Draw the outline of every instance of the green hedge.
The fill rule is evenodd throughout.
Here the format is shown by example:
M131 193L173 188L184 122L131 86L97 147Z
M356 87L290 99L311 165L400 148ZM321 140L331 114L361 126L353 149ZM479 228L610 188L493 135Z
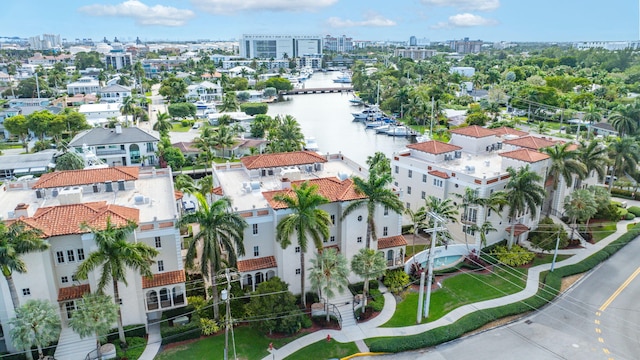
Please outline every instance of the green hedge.
M636 215L630 212L629 212L624 216L624 220L631 220L635 219Z
M632 206L627 209L629 213L631 213L637 217L640 217L640 207L638 206Z
M636 194L636 193L629 190L626 190L615 187L611 189L611 195L616 197L628 199L637 200L640 198L640 194Z
M164 323L161 326L162 345L165 345L171 343L200 338L202 334L200 326L200 321L197 316L193 316L190 322L184 325L171 327Z
M458 338L466 333L477 329L492 321L505 317L519 314L540 308L558 295L562 278L588 271L606 259L626 245L640 234L640 225L636 225L628 232L604 248L578 263L557 268L553 273L545 272L541 273L541 282L540 287L536 295L522 301L490 309L476 311L461 318L455 323L430 330L414 335L399 337L390 337L374 339L368 344L371 352L401 352L434 346Z
M255 103L249 102L251 103L244 103L240 104L240 110L246 113L251 116L261 114L266 114L268 110L268 104L266 103Z
M125 326L124 327L125 337L145 337L147 333L146 330L145 324L134 324ZM119 337L118 332L118 328L113 328L109 330L107 337L107 343L114 343Z

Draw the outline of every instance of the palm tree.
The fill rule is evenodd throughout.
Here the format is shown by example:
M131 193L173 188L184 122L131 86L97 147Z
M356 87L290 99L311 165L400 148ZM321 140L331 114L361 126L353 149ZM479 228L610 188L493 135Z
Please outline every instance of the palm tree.
M128 286L126 276L127 268L131 268L146 277L153 276L150 265L154 263L153 259L160 253L155 249L142 242L130 242L128 237L137 229L137 224L130 220L123 226L119 226L111 221L111 217L107 217L105 225L98 228L84 224L80 225L83 230L93 233L97 250L90 253L86 259L76 268L76 277L81 280L86 280L90 272L100 268L100 277L98 283L98 291L102 293L108 284L112 282L114 300L116 304L120 304L120 298L118 286L119 281ZM117 320L119 337L121 344L126 344L121 311L118 305L118 315Z
M224 158L225 156L225 149L232 146L235 142L233 131L227 126L224 125L213 131L212 143L218 147L222 147L222 152L221 157Z
M20 303L14 281L12 276L14 271L20 273L26 273L27 269L26 264L21 257L26 254L33 252L43 251L49 248L49 243L41 239L42 233L40 230L27 227L21 221L17 221L7 226L3 223L0 223L0 268L7 282L13 304L14 310L20 307Z
M194 145L200 152L198 157L199 161L205 165L205 173L208 173L207 169L209 164L213 161L214 155L214 149L216 145L214 139L214 129L210 127L206 127L202 129L201 133L198 137L194 138Z
M302 149L304 144L304 135L297 120L292 115L283 116L277 116L274 120L277 124L274 129L275 131L270 131L268 138L271 142L269 145L271 152L287 152L298 151Z
M36 345L40 360L44 358L44 356L42 348L57 340L59 336L61 325L58 309L46 300L28 300L25 304L16 309L16 316L10 319L11 329L11 338L13 343L16 348L26 350L27 358L32 359L31 346Z
M175 177L174 182L174 188L180 191L192 194L196 192L197 188L193 179L193 178L188 175L184 174L180 174Z
M529 164L516 170L512 167L507 168L509 179L505 187L506 191L506 199L509 205L509 210L508 215L512 222L508 244L509 249L513 244L514 232L516 223L519 218L528 211L532 212L530 217L535 218L539 206L543 203L545 195L545 188L540 184L542 177L534 171L530 170Z
M110 296L100 293L84 294L81 303L75 311L69 322L70 327L82 338L96 336L96 351L99 359L101 358L100 347L100 339L106 335L111 328L113 323L118 319L119 306L114 303Z
M611 169L611 173L609 181L609 193L611 191L616 174L621 170L619 169L628 168L635 169L640 161L640 147L634 138L626 136L614 139L609 145L608 148L610 159L612 160Z
M128 126L128 115L130 115L134 114L135 110L135 103L134 99L130 96L128 96L123 99L122 107L121 105L120 111L122 115L125 115L125 122Z
M203 277L209 276L213 292L214 312L214 318L219 319L217 280L216 276L219 271L224 268L224 263L231 268L235 268L237 264L237 257L246 255L243 241L244 229L248 226L243 217L233 211L231 199L227 197L221 198L209 205L203 194L197 193L195 195L198 201L198 208L196 212L185 215L180 221L181 226L197 222L200 226L200 230L189 244L186 257L186 267L192 268L200 247L199 267ZM223 260L223 252L227 254Z
M386 263L383 254L372 249L361 248L358 253L353 256L351 262L351 270L357 275L364 279L363 290L363 299L364 297L363 309L366 307L369 290L369 281L379 278L384 275L386 268Z
M427 213L432 212L436 214L447 221L447 222L456 223L458 222L458 217L459 213L451 198L446 199L442 200L434 196L429 195L425 200L425 209ZM428 224L429 227L436 227L433 219L429 217ZM449 238L450 236L449 232L439 233L445 238ZM431 239L431 241L436 241L439 239Z
M321 299L324 295L326 298L325 307L327 324L330 320L330 315L328 307L329 303L329 298L335 297L334 289L338 290L339 293L343 293L348 283L348 276L349 270L346 257L342 254L338 254L337 250L333 248L328 248L316 254L316 258L311 260L312 268L311 266L309 277L311 281L312 287L318 289L318 294Z
M607 153L607 148L598 141L585 142L581 140L576 160L585 165L587 177L594 171L598 176L598 180L603 181L606 175L608 158ZM578 177L578 182L577 187L580 188L582 179Z
M553 146L542 149L542 152L550 156L550 163L551 161L547 174L548 178L551 178L553 182L552 191L550 197L547 214L550 214L553 207L554 200L561 177L564 181L567 188L573 185L573 175L583 179L587 174L587 167L579 159L579 152L570 149L571 143L558 143Z
M349 203L343 211L341 218L343 219L358 209L363 208L367 208L367 225L366 248L371 249L371 240L377 241L375 218L375 211L377 206L382 206L398 214L402 213L403 209L403 204L393 190L387 186L393 181L390 169L390 160L383 155L376 153L375 157L370 157L367 161L370 166L369 171L369 176L366 180L356 176L352 178L357 193L364 196L363 198L355 200Z
M611 114L609 118L609 121L613 127L617 130L620 137L627 135L633 135L636 131L640 123L640 102L636 102L632 104L618 106Z
M485 221L481 226L473 230L477 230L480 234L481 244L482 248L487 246L487 239L486 235L490 232L496 232L497 230L490 221Z
M411 222L411 226L407 233L412 234L413 239L413 243L412 245L414 254L416 252L415 245L415 240L417 235L421 229L426 227L426 210L424 206L418 209L414 212L411 208L405 208L404 212L409 218Z
M173 128L171 121L171 118L169 114L164 112L160 112L157 116L157 120L155 124L153 126L153 130L160 132L161 134L165 134Z
M578 221L584 221L588 222L589 218L596 214L597 210L597 206L594 195L592 192L586 189L580 189L571 193L569 196L565 197L564 203L564 207L566 214L573 223L572 233L570 239L573 239L573 237Z
M462 200L460 205L463 209L463 214L461 220L471 224L470 226L474 226L477 227L477 218L471 214L477 213L477 208L480 204L480 198L478 195L478 189L473 189L469 187L466 187L463 194L453 194L457 197ZM464 239L468 250L468 246L467 235L468 231L464 231Z
M594 123L599 122L602 120L602 114L596 106L592 103L590 103L585 109L585 113L582 120L585 121L589 122L590 126ZM590 135L591 131L590 129L587 136L587 140L589 137L589 133Z
M232 112L236 111L240 108L239 107L237 99L235 92L231 91L224 94L223 100L222 103L219 108L220 112Z
M329 228L331 221L329 214L324 210L317 208L320 206L328 203L328 199L318 193L318 189L317 185L310 185L307 181L298 186L292 188L294 196L286 194L279 194L274 196L274 200L284 203L291 213L287 215L277 224L276 241L280 243L281 247L285 250L291 243L291 237L295 234L300 253L301 296L303 305L306 309L305 288L305 254L307 250L308 236L312 239L315 246L319 252L322 248L322 242L330 236Z

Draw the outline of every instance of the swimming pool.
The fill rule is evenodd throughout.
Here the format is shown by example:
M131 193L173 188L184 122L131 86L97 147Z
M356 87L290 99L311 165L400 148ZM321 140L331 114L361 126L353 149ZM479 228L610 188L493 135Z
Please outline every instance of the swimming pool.
M434 269L440 269L449 267L452 265L456 264L461 260L463 256L461 255L449 255L447 256L439 257L434 259ZM423 266L421 267L426 269L427 265L428 265L426 261L420 264Z

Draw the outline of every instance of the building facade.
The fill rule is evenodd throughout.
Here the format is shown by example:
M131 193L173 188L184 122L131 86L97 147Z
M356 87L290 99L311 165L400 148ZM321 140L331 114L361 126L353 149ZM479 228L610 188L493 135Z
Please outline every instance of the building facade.
M323 48L322 43L322 37L315 35L272 35L244 34L240 42L240 56L249 59L255 58L270 59L278 59L300 57L306 55L322 55Z
M110 166L128 166L155 165L159 162L156 155L159 138L156 137L136 127L130 127L124 128L118 125L113 129L97 127L82 132L77 135L70 141L68 146L76 149L79 153L86 154L87 150L101 160L101 162ZM96 165L90 163L92 157L86 157L85 161L87 166Z
M67 84L67 95L88 94L96 94L100 90L100 86L99 81L94 79L90 77L82 77L74 82Z
M344 35L338 37L334 37L328 34L323 40L323 49L326 51L339 52L343 53L345 52L349 52L353 51L354 47L353 43L353 39Z
M409 58L415 60L422 60L430 58L436 55L436 50L414 47L407 48L398 48L394 49L394 56L398 57Z
M456 52L460 54L475 54L480 52L484 41L478 40L471 40L467 37L460 40L451 40L449 43L450 48Z

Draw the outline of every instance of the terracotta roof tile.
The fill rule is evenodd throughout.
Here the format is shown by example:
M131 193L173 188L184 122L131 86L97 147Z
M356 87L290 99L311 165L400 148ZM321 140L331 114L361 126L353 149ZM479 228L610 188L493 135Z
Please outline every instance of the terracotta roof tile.
M432 154L439 154L446 153L459 150L462 150L462 147L434 140L423 142L407 145L407 148L416 150Z
M445 172L440 171L436 170L432 170L434 171L429 171L428 174L431 175L445 179L447 179L451 177Z
M501 156L518 160L526 162L533 163L545 160L549 158L548 154L544 154L537 151L532 150L525 148L521 149L505 152L498 154Z
M139 210L117 205L108 205L104 202L92 202L79 204L63 205L39 208L32 217L19 219L29 227L40 229L46 237L74 234L79 234L89 232L80 228L84 223L95 228L101 229L105 227L108 217L115 226L122 226L126 225L128 220L139 221Z
M188 153L199 153L200 151L194 144L193 142L179 142L172 144L172 146L178 148L183 154Z
M450 133L455 134L467 136L477 138L481 138L491 136L495 136L497 135L494 130L475 125L471 125L473 126L469 126L450 130Z
M532 136L527 136L516 139L510 140L505 140L503 144L508 144L524 148L535 150L539 150L543 148L552 146L562 141L556 141L549 139Z
M299 186L306 181L308 181L310 185L317 185L319 194L327 198L331 202L347 201L367 198L365 195L358 193L352 180L350 179L346 179L342 181L337 178L321 178L319 179L304 180L292 182L292 186ZM285 194L289 196L294 196L295 192L291 189L282 190L269 191L261 193L273 209L282 209L287 208L285 204L274 200L273 197L277 194Z
M142 287L143 289L155 287L175 284L180 283L184 283L186 280L186 276L184 270L178 270L174 271L166 272L155 274L151 278L142 277Z
M317 163L324 163L328 161L322 156L314 152L308 151L299 151L295 152L266 154L242 157L241 161L247 169L257 169L301 165Z
M407 242L403 235L398 235L390 237L380 238L378 240L377 248L379 249L383 249L402 246L406 246Z
M83 284L85 285L80 285L68 287L60 288L58 296L58 301L65 301L69 300L78 299L82 297L85 293L90 293L90 284Z
M241 260L237 261L237 267L239 272L246 272L259 270L264 269L277 267L277 263L274 256L268 256L266 257L262 257L253 259Z
M523 224L516 224L514 227L514 236L518 236L525 232L529 231L531 229L530 228ZM511 230L512 226L508 226L506 229L507 233L511 233Z
M138 179L139 167L107 167L109 168L90 169L59 171L43 174L32 188L50 188L82 185L86 185L108 181L114 181L122 180L129 181Z
M224 193L222 187L219 186L212 189L212 194L219 196L224 196Z
M499 136L512 135L520 137L525 136L526 136L530 133L523 131L517 130L513 128L508 127L504 126L506 127L495 128L497 129L491 129Z
M174 190L174 196L175 200L179 200L183 198L184 196L183 192L176 190Z

